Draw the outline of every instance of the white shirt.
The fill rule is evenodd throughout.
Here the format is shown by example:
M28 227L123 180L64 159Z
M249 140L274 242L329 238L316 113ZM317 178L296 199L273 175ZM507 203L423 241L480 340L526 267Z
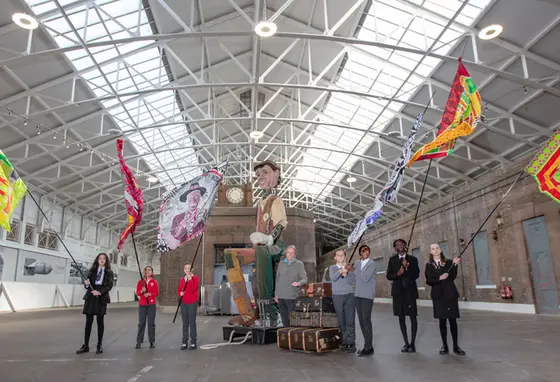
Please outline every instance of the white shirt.
M363 269L367 264L370 260L369 258L366 259L361 261L361 269Z
M437 260L436 263L436 267L438 267L438 268L442 265L440 260Z
M403 261L402 260L407 256L405 255L401 255L403 256L399 255L399 260Z

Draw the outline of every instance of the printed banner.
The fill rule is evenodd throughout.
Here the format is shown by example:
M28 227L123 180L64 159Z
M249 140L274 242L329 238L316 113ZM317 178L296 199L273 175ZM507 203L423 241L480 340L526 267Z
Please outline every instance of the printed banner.
M10 221L13 212L27 191L27 188L22 179L20 178L10 162L1 149L0 151L0 226L8 232L11 232Z
M214 202L217 197L218 189L223 177L223 174L227 168L227 161L219 166L175 188L165 195L160 211L157 240L157 249L160 253L176 249L195 237L203 233Z
M376 199L373 208L366 213L365 217L360 220L355 228L350 235L347 240L348 248L350 248L357 242L358 242L363 233L372 225L374 221L378 219L382 212L383 203L377 198Z
M117 139L117 146L118 156L125 185L125 191L124 193L128 216L128 224L122 233L116 249L121 250L127 237L134 232L136 228L140 223L142 219L142 215L144 204L144 200L142 192L134 176L124 159L123 150L124 141L121 139Z
M479 121L483 118L481 111L481 97L477 88L469 73L462 63L462 61L459 57L458 68L451 89L438 133L434 140L420 148L408 162L408 168L416 161L444 157L451 154L456 140L459 137L470 135L474 130Z
M538 185L541 192L546 194L560 204L560 130L557 130L553 136L544 144L542 148L535 156L526 168L526 172L533 176Z

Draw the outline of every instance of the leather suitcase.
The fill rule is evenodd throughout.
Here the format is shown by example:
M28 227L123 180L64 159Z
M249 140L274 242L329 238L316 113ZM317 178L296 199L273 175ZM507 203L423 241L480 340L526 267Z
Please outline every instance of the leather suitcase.
M300 312L318 312L335 313L334 305L332 297L296 297L295 311Z
M332 283L324 282L318 283L311 283L302 287L299 292L299 297L332 297Z
M303 350L303 339L302 332L308 328L300 328L284 327L282 328L278 328L277 333L277 344L279 348L291 350Z
M311 327L309 328L317 327L322 328L339 327L338 319L335 313L317 312L291 312L290 321L290 325L293 327Z
M342 335L339 328L317 328L315 329L307 329L303 331L304 341L304 350L307 352L323 353L340 349L342 342Z

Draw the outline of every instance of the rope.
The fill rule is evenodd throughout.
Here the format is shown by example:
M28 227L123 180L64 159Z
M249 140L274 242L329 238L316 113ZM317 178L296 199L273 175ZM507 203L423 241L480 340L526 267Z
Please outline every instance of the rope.
M239 345L243 344L250 338L252 333L250 331L246 334L244 339L240 342L233 342L233 337L235 333L235 330L232 330L228 342L215 344L208 344L200 346L200 349L206 350L215 349L223 346L232 345Z

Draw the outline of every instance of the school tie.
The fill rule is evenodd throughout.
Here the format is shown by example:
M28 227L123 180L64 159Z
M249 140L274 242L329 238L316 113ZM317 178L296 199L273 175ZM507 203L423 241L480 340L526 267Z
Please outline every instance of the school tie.
M96 278L96 284L101 282L102 274L103 273L102 269L98 269L98 272Z

